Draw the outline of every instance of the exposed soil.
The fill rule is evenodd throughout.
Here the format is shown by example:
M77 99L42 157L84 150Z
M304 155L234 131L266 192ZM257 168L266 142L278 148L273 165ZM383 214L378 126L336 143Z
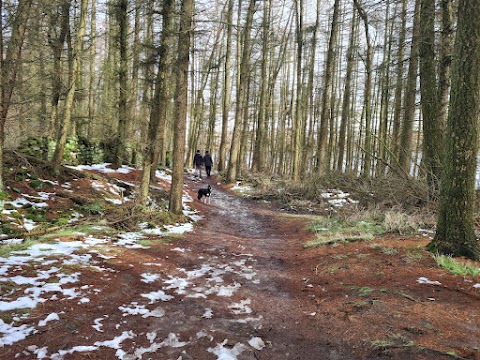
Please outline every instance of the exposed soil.
M307 229L310 217L287 214L268 205L237 196L225 187L211 180L213 188L211 204L203 204L195 200L194 204L204 218L198 222L193 232L172 239L169 243L153 242L148 249L123 249L112 259L95 258L111 271L108 276L93 269L82 272L79 287L87 284L98 291L85 305L74 301L48 301L35 309L29 319L34 324L51 312L63 312L59 321L49 322L42 331L10 346L0 348L0 359L31 359L36 358L28 348L33 345L39 347L48 346L50 354L111 339L129 331L136 335L120 344L124 359L220 359L217 345L224 343L223 348L238 352L237 359L295 359L308 360L331 359L480 359L480 290L473 287L478 280L451 275L439 268L424 248L429 239L421 235L410 237L386 236L378 238L373 242L359 242L305 249L303 245L315 235ZM63 355L64 359L119 359L119 350L105 347L89 352L75 352ZM118 308L135 302L143 304L151 311L157 310L162 317L125 316ZM173 298L168 301L150 302L139 295L162 289ZM190 277L191 283L184 287L172 281L169 289L167 280L194 273L204 274ZM155 350L147 334L156 333L157 339L171 339L170 347L167 340ZM141 281L143 273L158 273L163 280L149 283ZM247 341L257 337L263 340L265 347L260 350L249 345ZM188 180L187 186L192 195L205 183ZM102 332L93 329L94 319L104 318ZM442 283L437 285L418 283L420 276ZM184 342L183 346L175 346L175 340ZM397 249L389 255L385 249ZM222 280L215 276L222 272Z

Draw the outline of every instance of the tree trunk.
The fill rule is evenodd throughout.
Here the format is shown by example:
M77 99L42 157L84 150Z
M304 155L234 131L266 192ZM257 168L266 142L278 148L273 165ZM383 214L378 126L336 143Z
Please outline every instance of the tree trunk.
M380 124L378 132L378 158L376 162L376 172L377 176L384 176L386 173L386 167L388 162L387 155L390 145L388 144L389 134L389 127L388 125L390 105L390 89L391 85L390 80L390 70L391 52L393 31L394 27L392 23L390 26L390 0L387 0L385 5L386 7L385 20L384 24L385 28L383 50L383 57L381 67L379 83L381 100L380 101Z
M269 77L267 74L267 66L268 62L270 29L269 25L270 23L270 18L271 0L263 0L263 4L264 8L262 24L263 32L262 50L260 88L260 97L257 121L257 128L253 158L253 167L254 171L263 172L265 167L265 158L267 135L266 109L267 107L267 93Z
M348 125L350 120L351 90L351 81L353 69L355 61L354 53L355 43L355 36L357 24L356 20L358 15L353 10L352 17L351 30L348 48L346 56L347 60L347 67L345 71L345 77L343 98L342 107L342 112L339 135L338 146L338 155L336 168L338 172L342 172L344 167L344 163L345 145Z
M371 95L373 64L373 50L369 33L369 26L367 14L359 2L359 0L354 0L354 2L358 12L364 23L365 30L365 34L367 45L365 65L366 71L366 75L364 87L364 107L365 129L365 140L363 152L364 151L362 176L366 177L371 177L371 171L372 147L371 143L372 139L371 132L371 122L372 118L371 111Z
M420 31L420 0L415 0L415 5L410 56L406 87L404 98L404 111L403 124L401 132L401 143L399 157L399 166L403 169L403 173L410 174L410 166L412 162L412 140L413 128L416 106L416 95L417 85L419 45Z
M164 10L168 16L164 16L164 22L162 34L162 43L159 50L159 67L157 77L157 86L155 86L155 91L150 116L150 122L152 122L154 116L159 117L154 121L158 121L157 130L148 130L156 132L156 139L152 145L153 157L150 173L150 181L155 181L155 175L158 165L166 166L166 155L168 147L167 142L167 136L170 132L170 123L167 115L171 107L171 99L173 95L175 87L174 75L172 72L172 66L173 56L172 49L174 45L175 38L174 34L175 24L173 18L175 10L175 0L169 0L163 2Z
M1 89L0 90L0 193L4 191L4 178L3 167L4 155L5 133L5 125L17 76L20 64L21 54L30 9L32 4L32 0L19 0L16 14L13 20L10 39L7 46L5 58L3 56L3 42L1 42L2 50L2 56L0 60L1 67L0 72L1 73L0 82ZM3 209L3 196L0 196L0 209ZM3 41L3 28L0 31L1 31ZM0 8L1 11L1 3Z
M292 173L293 180L298 180L300 176L301 164L301 156L303 147L302 134L303 127L302 122L303 118L301 113L302 83L302 68L303 44L304 28L303 30L304 12L304 0L295 0L296 28L296 82L294 119L293 134L293 150Z
M326 171L326 164L327 162L325 158L327 146L328 127L331 115L331 92L334 61L334 48L336 45L336 39L337 35L340 0L335 0L334 6L334 10L327 53L327 57L325 67L325 71L322 98L319 133L317 141L317 162L316 166L317 172L322 173Z
M121 167L125 159L126 149L126 134L128 126L128 118L129 112L127 107L128 93L128 70L127 45L128 23L128 0L118 0L116 12L118 25L119 50L120 60L118 76L119 86L119 91L118 106L119 118L117 132L117 137L115 147L115 158L112 165L115 169Z
M437 116L437 87L436 72L435 49L435 0L421 0L420 18L421 16L420 27L421 34L420 41L420 82L421 102L423 117L423 155L422 160L425 166L430 198L435 199L438 197L439 185L441 178L442 141L443 130Z
M441 0L441 32L439 46L438 84L437 97L437 115L440 128L444 130L447 120L449 95L451 72L451 65L453 57L453 38L454 30L452 8L452 0Z
M88 138L91 139L94 134L95 110L95 83L96 79L95 72L96 74L95 66L96 44L96 0L93 0L91 7L91 29L90 33L89 66L89 86L88 115L89 119L88 134Z
M232 40L233 18L233 0L229 0L226 22L227 22L227 34L225 58L224 69L223 87L222 110L222 122L221 139L219 151L219 158L217 168L219 172L223 171L226 163L227 142L228 128L228 119L229 115L231 98L230 81L230 76L231 72L230 68L231 64Z
M315 76L315 65L317 60L316 55L318 39L318 33L320 25L321 5L321 0L316 0L316 13L315 24L313 27L311 42L311 52L308 67L308 75L306 92L305 97L307 101L307 109L305 113L309 120L309 126L308 133L306 127L305 135L306 148L302 155L302 172L306 172L308 168L308 160L312 157L314 139L315 115L316 104L315 103L315 88L314 84ZM305 121L305 127L306 125L307 121Z
M429 245L430 250L454 256L463 256L475 260L480 259L480 249L475 233L475 224L474 217L476 204L475 195L475 176L477 165L478 143L478 121L480 117L480 1L460 0L452 76L452 87L450 95L450 110L448 115L447 128L449 136L446 141L445 175L442 179L441 186L440 207L438 215L437 231L434 239Z
M236 173L241 175L243 170L248 167L249 161L248 154L249 152L247 148L248 144L250 124L250 107L251 89L252 76L249 76L246 81L247 81L246 88L246 92L244 98L242 114L242 121L241 138L238 156L237 166ZM251 107L254 108L255 104Z
M178 215L182 214L183 208L182 204L183 186L183 173L185 150L186 129L188 88L188 75L189 65L190 45L193 28L192 27L192 22L194 7L194 0L183 0L181 8L180 27L179 31L178 44L177 79L177 84L175 96L175 112L173 159L173 171L172 180L169 203L169 211Z
M214 72L211 77L210 86L210 105L208 126L206 148L212 155L213 151L215 135L215 127L217 111L217 105L218 107L217 98L219 85L219 77L220 73L217 68Z
M397 160L399 156L401 120L402 104L402 93L404 85L404 60L406 32L407 10L407 4L408 0L402 0L402 9L400 18L401 24L399 36L397 58L396 82L395 86L394 107L392 136L393 150Z
M71 124L71 117L76 87L76 80L80 70L79 67L79 58L81 54L83 38L85 33L88 2L88 0L82 0L81 3L80 15L78 28L76 34L76 38L75 47L72 60L72 71L70 75L70 82L65 103L64 117L60 127L59 133L57 139L57 143L52 161L52 165L55 173L58 174L62 163L65 146L68 134Z
M139 144L142 139L137 136L135 129L139 128L138 107L137 101L139 89L140 52L141 42L140 43L141 23L141 0L135 0L134 38L132 46L132 66L128 97L128 118L129 120L126 127L127 145L127 153L129 161L135 166L136 155L139 148Z
M174 25L173 19L175 8L175 0L164 0L162 14L163 26L161 44L158 51L159 65L156 81L155 92L152 102L147 137L147 144L143 159L143 168L142 177L138 200L139 204L145 205L147 201L148 197L150 182L155 181L155 176L157 164L155 160L156 149L159 142L159 133L161 138L165 133L165 128L167 105L169 97L169 87L168 82L170 78L172 51L171 53ZM164 151L163 145L159 151Z
M51 23L50 33L48 36L49 40L49 44L52 50L53 56L52 92L51 99L51 110L49 128L49 135L53 137L57 136L58 127L59 123L58 114L59 101L62 94L62 68L61 59L65 41L69 32L70 8L71 3L70 0L66 0L59 6L60 20L60 32L58 36L56 35L58 16L53 16Z
M230 183L236 181L238 163L239 159L238 159L241 143L242 117L244 108L246 105L246 86L248 85L250 56L251 50L251 32L253 20L253 16L255 11L255 0L250 0L246 21L243 30L243 45L242 54L240 62L240 68L239 81L237 89L235 117L235 121L231 145L229 162L226 181Z

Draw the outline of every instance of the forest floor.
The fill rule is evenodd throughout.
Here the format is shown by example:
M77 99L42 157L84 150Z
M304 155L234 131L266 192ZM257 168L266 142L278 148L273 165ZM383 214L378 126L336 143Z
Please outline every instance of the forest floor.
M271 204L243 197L212 177L213 192L210 205L201 203L195 199L196 191L207 182L186 177L186 190L194 200L191 204L198 212L193 231L179 235L149 236L147 242L131 246L121 246L114 236L96 238L81 232L55 237L64 244L81 242L82 247L63 255L58 252L39 254L43 249L36 248L36 257L21 263L16 262L21 255L0 258L0 359L170 359L271 360L294 359L308 360L331 359L480 359L480 289L479 280L453 275L440 268L424 249L430 238L423 233L407 236L379 236L372 240L305 248L304 244L316 235L308 228L313 215L290 214ZM92 183L79 179L74 182L75 197L92 197ZM138 182L138 170L125 173L108 174L130 184ZM34 292L42 299L33 306L14 307L14 303L28 297L32 300Z

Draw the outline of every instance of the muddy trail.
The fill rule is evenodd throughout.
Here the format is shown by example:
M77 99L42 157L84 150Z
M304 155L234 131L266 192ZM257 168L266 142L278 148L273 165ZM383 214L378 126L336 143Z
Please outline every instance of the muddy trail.
M217 297L208 302L215 316L205 323L214 336L213 342L223 342L226 338L230 347L236 344L248 344L248 340L255 337L262 339L266 346L260 351L248 346L238 359L346 359L353 358L351 351L324 331L316 316L315 296L305 292L306 278L311 269L304 269L299 255L303 250L303 243L313 235L306 231L307 222L277 213L255 202L240 198L222 191L217 186L212 196L211 205L202 205L202 213L206 213L206 218L193 234L187 235L184 241L189 254L180 259L182 267L197 263L190 255L202 254L221 268L234 266L243 260L249 271L235 270L230 274L230 282L240 286L233 296L227 299ZM194 359L206 358L200 346L191 349ZM231 306L231 302L238 304L248 304L247 309L238 310Z
M314 308L308 306L307 295L301 292L305 285L301 261L295 261L306 235L306 223L277 215L266 207L230 194L215 184L210 204L194 203L202 217L193 232L174 238L168 243L154 241L148 248L125 249L93 254L92 266L82 270L79 288L84 289L89 301L64 299L45 302L31 312L30 321L41 321L48 313L60 314L59 321L51 321L22 341L0 349L0 359L199 359L352 359L351 353L322 329ZM192 194L201 184L187 181ZM34 265L35 271L42 271L41 265Z
M274 209L268 204L238 197L212 180L213 190L210 205L193 200L202 217L191 232L171 238L169 242L152 240L148 247L104 249L89 252L89 266L81 269L80 281L76 289L83 292L88 301L69 298L46 301L30 313L29 321L40 322L48 314L59 313L59 321L51 321L25 339L0 348L0 359L152 359L167 360L208 359L231 360L239 359L266 360L297 359L301 360L358 359L447 359L478 358L478 295L473 291L461 289L455 283L443 307L427 308L433 295L441 302L440 290L416 284L417 274L372 249L370 245L350 244L337 248L305 249L303 245L315 235L306 229L310 220L306 217L289 215ZM407 288L379 292L374 289L387 282L400 286L409 281L413 284L406 297ZM206 183L187 180L186 185L192 196ZM372 340L391 339L387 346L372 347ZM363 288L371 286L368 296L358 295L358 288ZM458 320L455 327L445 320L448 313ZM320 270L335 266L336 274ZM461 303L460 308L452 310L452 303ZM376 271L366 267L365 257ZM450 349L462 352L463 357L454 354ZM433 269L430 261L424 269ZM35 266L36 271L42 270L42 265Z

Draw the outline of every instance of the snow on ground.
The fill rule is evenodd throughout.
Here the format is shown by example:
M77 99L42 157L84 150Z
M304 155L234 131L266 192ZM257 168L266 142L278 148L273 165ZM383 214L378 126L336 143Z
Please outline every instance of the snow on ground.
M244 185L243 184L242 186L240 181L237 181L235 186L234 186L230 189L233 191L239 192L237 193L245 194L252 191L253 190L252 187Z
M22 288L25 295L16 298L12 295L1 297L0 311L11 311L28 308L34 308L44 302L77 299L80 305L101 294L101 289L78 285L82 268L94 266L103 267L103 262L92 258L105 244L97 242L86 236L87 241L33 245L28 249L12 253L10 257L0 258L0 283L13 282L17 287ZM145 264L151 268L149 272L140 274L140 280L150 284L152 292L139 294L138 300L119 306L118 310L123 316L162 317L166 314L160 304L176 299L191 298L206 298L210 296L229 298L243 286L237 282L224 280L234 275L255 282L256 273L252 265L256 261L248 254L235 254L233 262L225 264L221 258L213 256L189 271L180 267L163 279L157 272L156 264ZM104 347L116 349L116 356L120 359L141 359L142 355L154 352L163 347L181 348L191 344L194 339L180 339L177 334L170 333L167 338L156 341L157 334L147 334L151 345L147 348L141 347L136 349L133 354L127 354L122 348L122 342L143 335L135 333L131 330L120 330L123 324L118 324L119 334L107 340L61 350L55 353L50 353L48 347L29 347L22 353L34 355L39 359L47 358L61 360L68 354L94 351ZM37 332L50 322L59 321L62 317L62 312L45 315L35 327L22 324L29 316L14 317L10 324L0 320L0 347L11 345ZM258 338L246 339L245 344L237 343L233 348L225 347L227 340L206 350L221 359L235 359L250 346L259 351L264 345L262 340ZM262 317L249 317L253 312L250 299L245 299L226 306L239 323L261 323ZM101 318L93 319L91 327L99 332L104 332L103 321L110 316L106 314ZM24 267L34 268L35 276L25 277L20 275L12 276L15 272ZM61 269L72 263L76 264L78 271L72 274L64 274ZM206 319L216 318L213 310L205 305L202 317ZM101 274L103 281L109 281L108 271ZM185 253L189 249L173 248L181 254ZM45 258L49 259L48 270L44 270ZM197 333L208 335L204 329L199 329Z
M74 300L80 307L101 295L103 289L79 283L83 269L97 270L101 280L107 283L116 270L110 269L105 261L115 256L112 247L122 247L130 249L146 248L138 242L152 235L182 234L193 229L193 223L185 223L149 229L147 224L140 224L140 231L97 237L88 234L76 233L77 241L62 242L58 239L48 244L35 244L24 250L15 251L4 257L0 257L0 285L13 290L0 294L0 312L10 312L10 317L0 317L0 348L17 343L55 322L61 321L65 313L61 311L63 300ZM189 270L178 268L167 275L160 276L161 264L145 263L150 270L139 275L138 280L150 284L151 292L138 294L136 300L117 307L123 319L133 316L162 318L166 314L161 304L176 299L218 297L238 323L248 323L261 326L262 316L252 316L251 299L245 299L235 302L227 300L243 287L237 279L259 283L253 266L255 262L251 254L234 254L232 262L227 264L224 258L199 256L198 267ZM181 334L170 333L166 338L161 339L158 333L137 334L126 327L127 321L115 325L118 332L105 340L92 343L85 339L85 344L51 352L48 347L28 346L17 356L26 356L31 358L60 360L69 354L89 352L108 347L116 350L116 356L120 359L142 359L142 355L153 353L163 347L182 348L194 343L196 339L182 338ZM250 348L260 350L264 345L260 338L252 338L227 348L228 339L209 348L204 352L213 354L220 360L234 360L243 352ZM26 205L40 208L48 206L47 201L53 197L53 193L39 192L37 196L20 195L16 200L8 202L14 209ZM124 188L92 180L91 184L94 189L114 196L105 200L121 205ZM59 311L47 314L33 321L25 309L34 309L47 302L59 302ZM144 336L150 342L150 347L139 347L131 354L122 349L122 342ZM115 172L128 173L134 169L125 166L116 170L109 169L107 164L73 167L80 170L94 170L106 173ZM188 205L194 200L186 194L183 198L184 214L196 221L202 219L199 214ZM112 314L106 314L101 317L92 320L91 327L100 333L104 333L104 323ZM206 306L198 316L204 319L215 319L215 313L210 306ZM212 343L213 337L208 331L199 327L196 338L206 337ZM37 227L34 221L23 218L23 227L29 231ZM163 172L157 172L157 176L171 183L171 176ZM192 250L177 247L170 249L181 255ZM68 190L75 188L70 182L59 185ZM21 243L23 239L11 239L2 243ZM3 214L9 216L16 210L4 210ZM77 219L81 216L75 213L72 218ZM21 275L28 269L28 276Z
M172 179L172 177L169 173L168 175L165 170L157 170L156 173L156 177L157 177L166 181L169 183L171 183Z
M438 281L432 281L425 277L421 277L416 281L420 284L436 285L440 285L442 284Z
M326 191L320 194L320 197L324 199L330 206L334 207L341 207L359 203L358 201L354 200L350 197L350 194L337 189L327 189ZM241 181L237 181L235 186L232 187L231 190L244 195L249 196L249 194L255 190L253 188L247 185L242 185Z
M123 166L117 169L112 169L108 167L112 164L108 163L105 163L101 164L87 165L71 166L67 166L67 167L78 170L90 170L97 171L103 173L118 173L127 174L135 170L134 168L123 165Z
M18 226L19 220L23 229L27 231L31 231L37 227L36 223L32 220L27 218L22 214L14 209L18 209L25 207L40 208L46 208L49 206L47 201L53 201L55 197L55 193L52 189L52 192L41 191L35 196L25 194L21 194L14 200L4 202L4 205L12 209L3 209L1 213L7 216L7 220L11 221L12 225ZM104 200L115 205L121 205L127 201L131 201L133 199L124 196L125 188L117 185L96 180L88 180L92 188L104 195ZM193 225L188 223L186 224L177 224L173 226L154 228L143 227L143 234L164 236L170 233L181 234L193 230ZM127 174L136 169L127 166L123 166L116 170L109 168L110 163L91 165L67 166L77 170L94 170L103 173L120 173ZM198 212L189 205L194 199L185 192L182 199L184 209L183 213L193 221L196 222L202 219ZM129 245L133 247L141 247L132 243L142 238L142 234L125 234L120 237L120 245ZM37 179L40 181L52 185L61 186L69 191L74 192L72 183L68 182L61 184L48 180ZM164 171L156 171L157 177L171 183L171 176ZM75 211L69 219L69 223L76 222L83 216ZM7 236L4 234L0 234L0 240ZM124 182L130 186L134 187L137 185Z
M95 256L112 244L85 234L83 241L67 242L58 241L51 244L36 244L25 250L13 252L9 257L0 257L0 283L14 283L16 287L23 290L23 296L1 295L0 311L14 311L28 308L32 309L48 301L60 301L75 299L79 305L89 302L93 298L101 295L102 289L96 289L91 286L80 286L79 281L82 269L96 267L102 270L100 277L107 283L112 270L105 267L101 257ZM239 282L230 280L233 275L257 283L256 273L252 265L255 261L250 254L235 254L231 262L226 264L223 259L215 256L203 260L195 268L187 270L180 267L164 278L158 273L160 269L155 263L145 264L150 270L139 275L139 280L151 285L152 292L138 294L138 300L119 306L118 310L123 316L162 317L166 314L160 303L185 298L205 298L213 296L225 299L232 297L242 286ZM132 354L127 354L122 348L122 342L143 335L124 328L123 324L118 324L119 334L102 342L88 343L51 353L47 347L40 348L33 346L26 348L23 353L32 355L39 359L47 358L60 360L69 354L94 351L104 347L116 349L116 356L120 359L141 359L142 355L154 352L163 347L181 348L191 344L194 339L182 339L176 334L170 333L167 338L156 340L157 334L149 334L150 348L139 347ZM25 325L28 315L14 317L9 324L0 319L0 347L11 345L39 331L49 323L61 320L63 312L47 314L38 321L36 326ZM221 359L233 359L250 347L258 350L262 348L262 339L246 339L245 344L237 343L233 348L225 347L226 342L217 345L205 350ZM261 323L261 316L252 317L251 299L245 299L238 302L232 302L226 306L239 323ZM119 234L120 241L114 245L130 247L142 236L132 234ZM92 319L92 328L99 332L104 332L103 323L110 316L105 313L104 317ZM206 319L215 319L215 314L211 307L205 306L203 313L198 315ZM69 264L76 264L76 273L66 274L62 270ZM19 270L27 267L31 269L28 277L20 275ZM181 254L191 250L177 247L171 249ZM198 329L198 333L208 335L204 329ZM184 228L181 226L170 230L177 231Z
M320 195L322 198L326 199L327 203L334 207L340 207L351 204L355 204L359 202L350 198L350 194L337 189L330 189Z

